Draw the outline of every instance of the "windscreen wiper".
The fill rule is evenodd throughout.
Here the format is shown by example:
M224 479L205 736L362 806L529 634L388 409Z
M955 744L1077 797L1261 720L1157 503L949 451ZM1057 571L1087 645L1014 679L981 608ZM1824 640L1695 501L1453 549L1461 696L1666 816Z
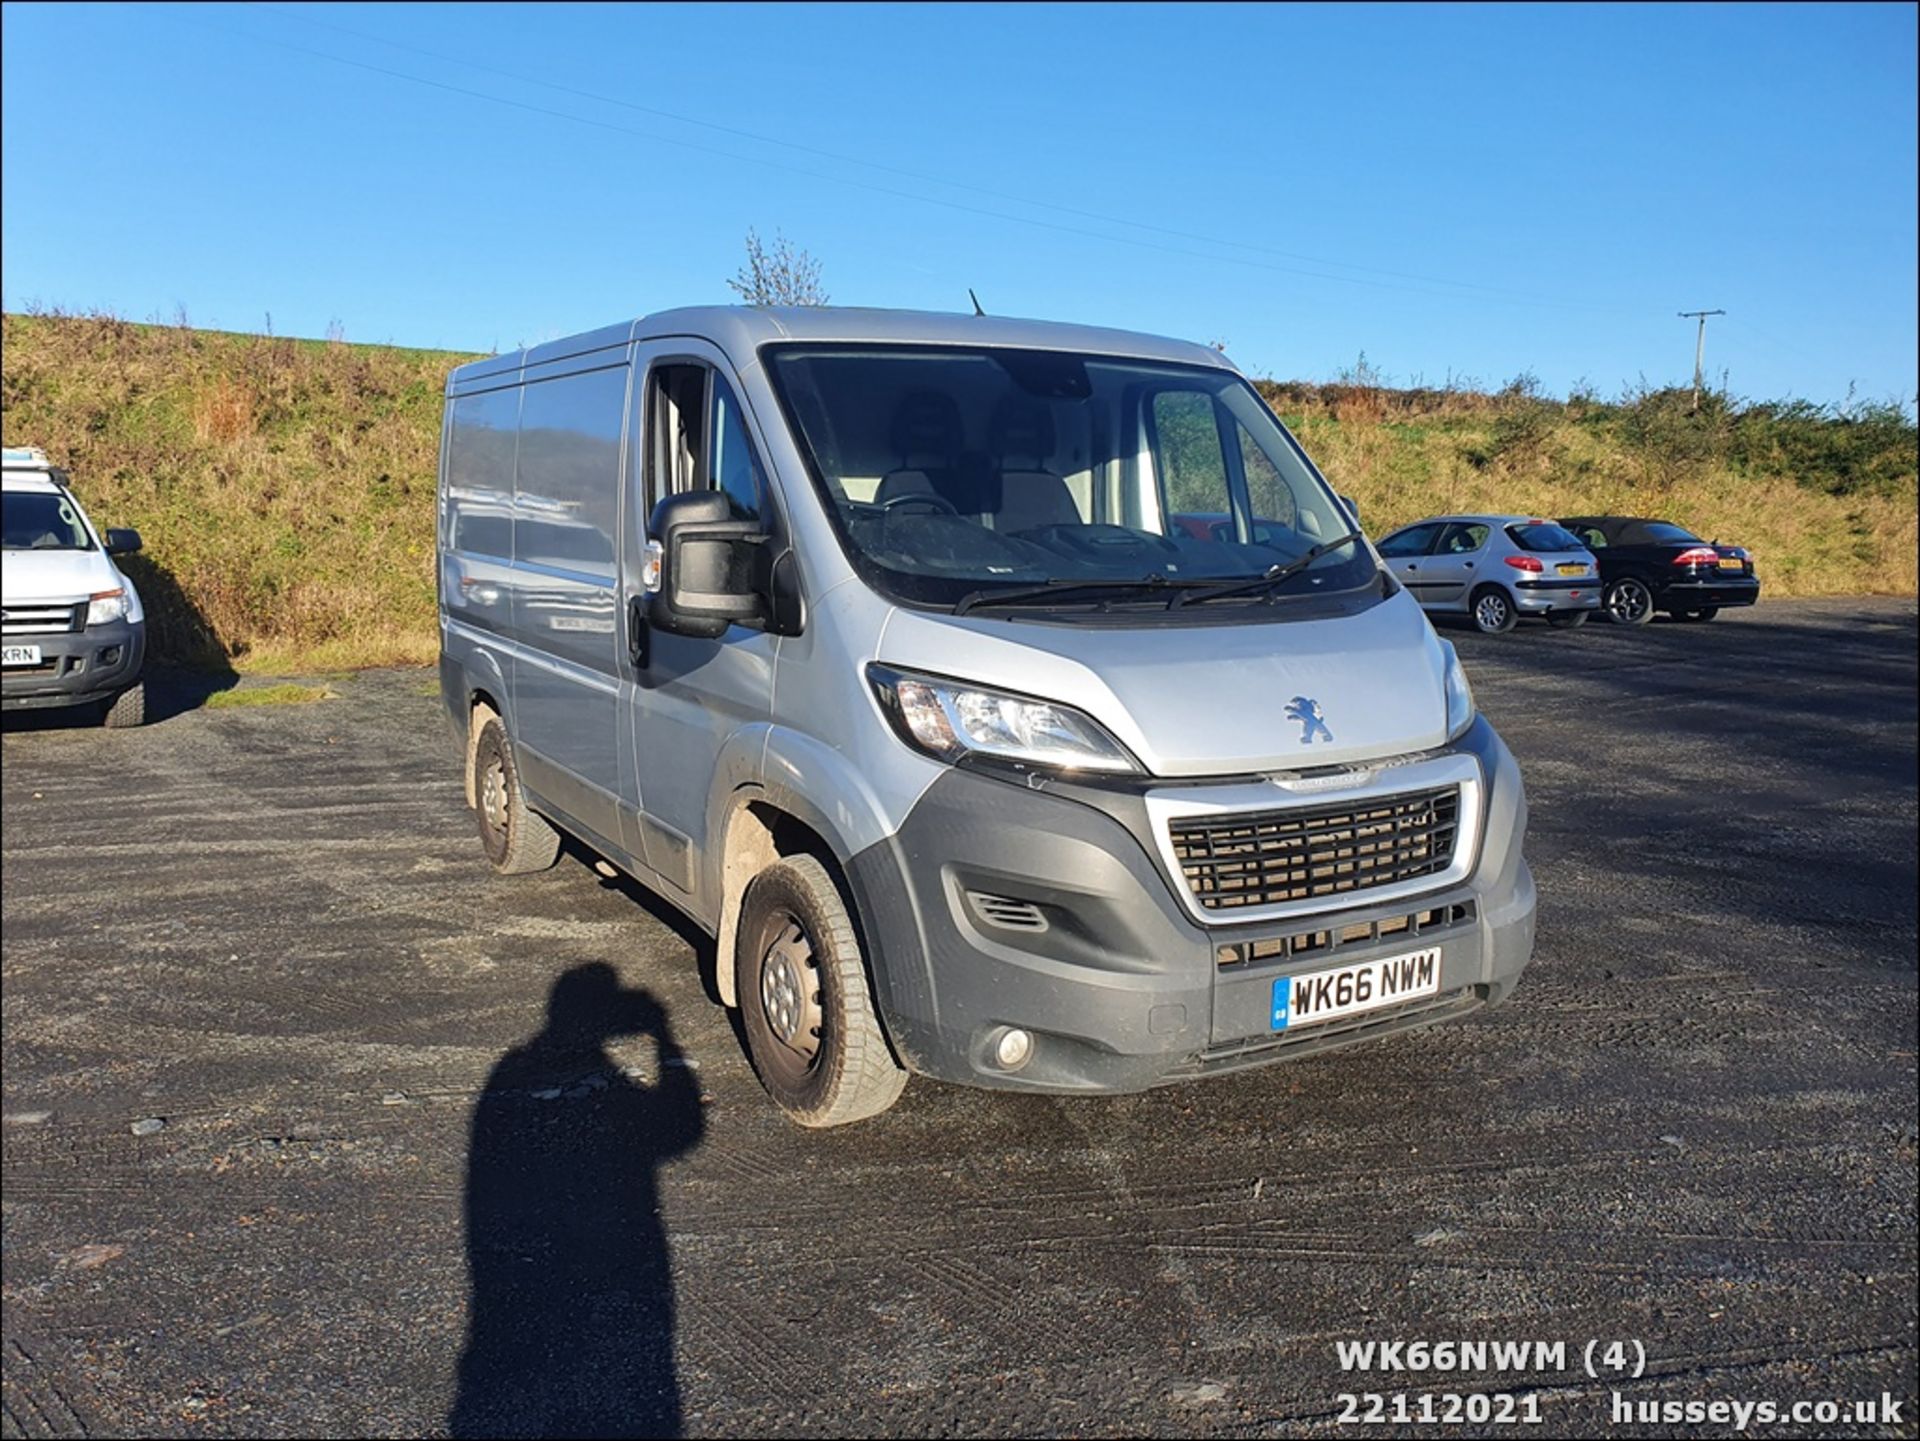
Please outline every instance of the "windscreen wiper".
M1304 569L1323 556L1349 543L1363 539L1363 532L1351 531L1332 540L1314 545L1294 560L1274 565L1258 576L1185 591L1169 600L1169 610L1190 603L1272 588Z
M1133 578L1102 577L1082 578L1060 577L1038 584L1010 589L982 589L973 591L959 600L954 607L954 614L963 615L976 608L987 605L1017 604L1029 601L1058 599L1067 594L1084 591L1160 589L1172 586L1191 586L1198 583L1192 580L1176 580L1161 572Z

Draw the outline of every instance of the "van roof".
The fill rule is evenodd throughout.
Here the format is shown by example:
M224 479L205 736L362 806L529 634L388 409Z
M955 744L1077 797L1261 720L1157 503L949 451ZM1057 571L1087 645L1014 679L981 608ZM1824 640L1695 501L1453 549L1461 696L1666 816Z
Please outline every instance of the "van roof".
M449 374L449 391L489 376L642 340L687 336L708 340L723 350L738 368L750 366L760 346L779 341L987 346L1068 351L1232 368L1217 350L1190 342L1119 330L1054 322L942 312L844 307L780 307L702 306L669 310L463 365Z

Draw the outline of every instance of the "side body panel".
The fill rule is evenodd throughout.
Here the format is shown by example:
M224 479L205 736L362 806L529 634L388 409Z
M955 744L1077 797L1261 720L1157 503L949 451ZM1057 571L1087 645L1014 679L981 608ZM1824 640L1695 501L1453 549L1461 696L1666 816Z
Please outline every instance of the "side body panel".
M513 679L514 737L526 786L601 841L620 842L623 782L618 741L623 674L619 639L618 552L628 371L624 349L615 349L527 370L523 387L514 493L514 561L510 597L511 635L517 644Z
M1489 571L1491 526L1484 522L1454 522L1442 531L1432 553L1422 560L1423 589L1420 594L1424 603L1451 611L1464 609L1474 588L1489 580L1498 582L1503 578Z

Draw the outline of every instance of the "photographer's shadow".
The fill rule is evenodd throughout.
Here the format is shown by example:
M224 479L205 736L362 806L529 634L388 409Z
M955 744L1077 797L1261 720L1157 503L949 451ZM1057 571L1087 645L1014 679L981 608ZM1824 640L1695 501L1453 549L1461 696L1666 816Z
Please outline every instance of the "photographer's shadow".
M681 1430L681 1407L674 1365L674 1308L668 1249L657 1198L656 1168L699 1143L703 1128L698 1082L672 1038L665 1011L644 991L623 989L612 966L594 962L565 972L550 991L546 1028L498 1061L475 1108L466 1192L466 1236L471 1278L470 1325L449 1426L453 1436L675 1437ZM653 1036L659 1055L658 1081L650 1087L627 1078L604 1047L611 1038L633 1035Z

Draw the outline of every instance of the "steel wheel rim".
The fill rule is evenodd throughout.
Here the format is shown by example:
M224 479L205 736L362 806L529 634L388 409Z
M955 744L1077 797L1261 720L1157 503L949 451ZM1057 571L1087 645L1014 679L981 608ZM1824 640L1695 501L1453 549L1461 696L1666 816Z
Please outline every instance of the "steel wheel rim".
M1487 594L1477 603L1475 613L1476 621L1483 630L1492 631L1497 630L1505 623L1507 608L1504 598L1496 594Z
M824 1016L820 1001L820 966L815 946L800 919L784 909L770 918L761 952L758 988L762 1017L777 1048L776 1064L791 1076L803 1076L812 1069L821 1049Z
M483 770L481 788L481 806L483 818L489 830L497 835L504 835L507 829L507 798L505 766L498 754L491 757Z
M1615 589L1609 611L1616 619L1628 622L1636 620L1646 611L1650 598L1644 587L1633 581L1622 581Z

